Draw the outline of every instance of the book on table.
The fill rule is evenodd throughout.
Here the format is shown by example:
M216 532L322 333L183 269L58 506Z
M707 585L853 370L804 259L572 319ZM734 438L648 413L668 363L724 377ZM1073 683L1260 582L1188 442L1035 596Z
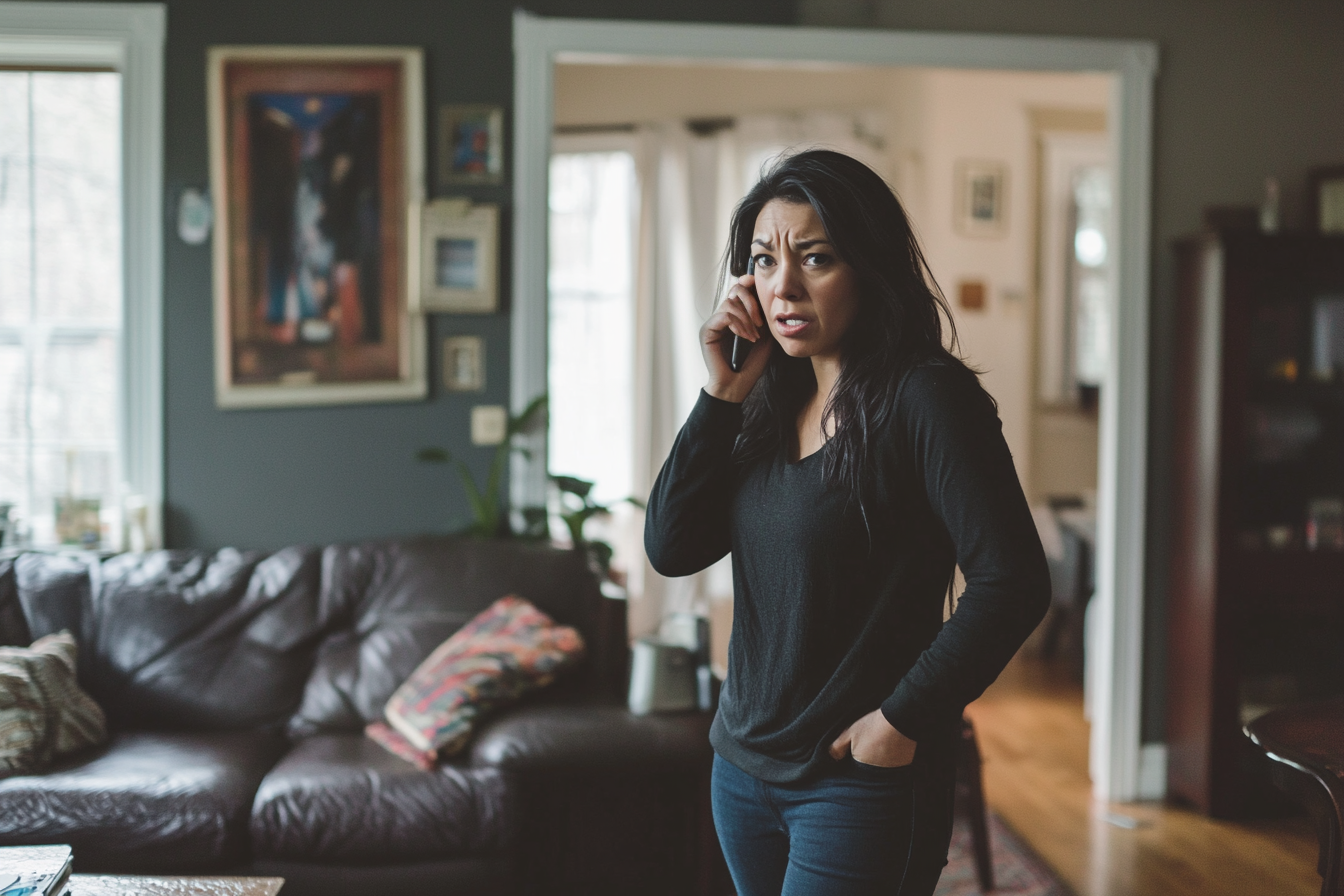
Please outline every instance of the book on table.
M68 845L34 846L0 847L0 896L59 896L64 893L72 870L73 853Z

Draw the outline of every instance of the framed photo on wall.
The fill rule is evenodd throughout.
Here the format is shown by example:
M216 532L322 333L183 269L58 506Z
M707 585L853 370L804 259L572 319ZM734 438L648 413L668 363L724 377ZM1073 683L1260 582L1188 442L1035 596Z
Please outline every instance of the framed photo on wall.
M216 402L222 408L310 405L421 399L427 394L424 323L410 308L414 285L408 275L412 249L406 211L423 197L423 64L419 48L223 46L208 51L209 142L214 210L214 299Z
M443 370L443 385L446 390L456 392L484 391L485 385L484 341L481 336L450 336L443 340L442 366Z
M1311 222L1321 234L1344 234L1344 165L1337 165L1312 169L1309 173L1309 191L1308 199Z
M954 221L957 231L968 236L1003 236L1006 232L1006 205L1007 173L1005 165L998 162L962 159L955 162L955 204Z
M503 128L504 116L502 107L486 105L444 105L439 109L438 182L442 185L477 184L499 184L503 182Z
M411 228L418 226L418 301L412 308L420 312L491 313L498 310L498 243L499 215L498 206L472 203L465 199L442 199L426 203L418 217L412 212Z

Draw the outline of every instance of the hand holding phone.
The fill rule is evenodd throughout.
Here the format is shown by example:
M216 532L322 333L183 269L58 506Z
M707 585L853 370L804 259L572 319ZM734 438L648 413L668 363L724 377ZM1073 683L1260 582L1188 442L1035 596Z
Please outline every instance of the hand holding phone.
M774 342L764 317L754 284L754 265L749 260L747 271L729 285L728 294L700 329L701 346L709 376L705 389L710 396L739 404L745 399L766 368Z

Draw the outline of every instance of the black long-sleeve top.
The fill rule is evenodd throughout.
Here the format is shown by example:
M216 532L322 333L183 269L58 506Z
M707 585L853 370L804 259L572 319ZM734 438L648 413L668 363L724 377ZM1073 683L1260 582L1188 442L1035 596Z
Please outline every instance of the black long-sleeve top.
M783 454L738 465L732 455L742 424L741 406L702 393L661 471L648 502L644 545L654 569L667 576L691 575L732 552L735 597L727 676L710 736L718 755L761 780L783 783L802 779L829 763L828 745L854 720L878 707L897 730L916 741L944 742L965 707L991 683L1043 616L1049 602L1049 570L992 401L969 370L953 363L916 367L901 380L885 432L877 433L869 448L881 452L876 481L861 505L823 479L824 449L791 464ZM954 565L960 565L967 586L946 624L943 610Z

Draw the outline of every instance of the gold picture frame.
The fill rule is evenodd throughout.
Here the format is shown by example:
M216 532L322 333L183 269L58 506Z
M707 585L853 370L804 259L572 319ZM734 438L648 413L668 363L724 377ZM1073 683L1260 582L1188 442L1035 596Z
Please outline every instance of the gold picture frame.
M414 47L220 46L208 50L207 65L211 189L214 200L214 302L216 403L221 409L416 400L427 396L424 320L409 308L415 291L406 266L412 250L405 209L422 200L424 179L423 51Z
M440 199L424 204L418 213L413 209L410 225L418 234L415 241L417 259L412 263L419 286L412 310L424 313L495 313L499 306L498 246L499 212L497 205L475 204L465 199Z

